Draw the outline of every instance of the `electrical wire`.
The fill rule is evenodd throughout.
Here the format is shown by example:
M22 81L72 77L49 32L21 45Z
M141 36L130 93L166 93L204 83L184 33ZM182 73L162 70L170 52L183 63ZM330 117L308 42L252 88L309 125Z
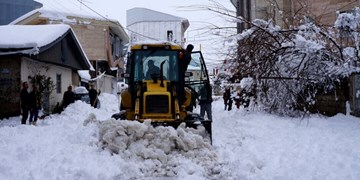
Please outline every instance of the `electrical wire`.
M91 11L105 19L112 23L116 25L119 25L119 24L114 23L114 22L106 17L99 13L95 10L90 7L86 4L81 1L82 0L76 0L83 5ZM153 38L142 34L135 31L128 29L130 28L122 27L123 28L127 30L128 30L128 31L141 36L152 40L159 41L161 40L154 38ZM121 23L120 25L121 26Z
M60 4L57 0L53 0L53 2L54 2L60 6L65 10L68 12L73 12L65 6L61 3Z
M47 2L43 4L46 4L47 7L52 10L57 11L58 11L56 5L55 7L53 3L52 5L52 1L51 3L46 0L42 0L42 2Z

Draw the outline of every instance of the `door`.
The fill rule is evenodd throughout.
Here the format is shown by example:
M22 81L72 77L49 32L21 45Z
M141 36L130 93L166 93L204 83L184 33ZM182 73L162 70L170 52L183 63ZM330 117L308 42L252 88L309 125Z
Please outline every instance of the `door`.
M211 99L211 90L208 88L210 84L209 79L208 73L207 71L205 62L201 52L200 51L196 51L191 53L191 60L188 66L187 71L187 72L191 72L193 74L190 76L185 78L185 86L189 88L193 91L195 95L198 100L209 100L210 97Z

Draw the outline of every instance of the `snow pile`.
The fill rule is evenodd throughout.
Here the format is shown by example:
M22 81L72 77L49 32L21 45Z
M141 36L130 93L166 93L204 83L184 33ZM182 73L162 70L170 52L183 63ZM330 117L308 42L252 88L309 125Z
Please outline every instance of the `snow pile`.
M219 97L212 103L213 113L213 146L209 145L208 141L202 137L203 129L194 130L181 126L176 130L170 127L152 127L149 121L142 123L131 121L116 121L110 118L112 114L118 112L116 96L104 93L100 93L99 99L103 105L99 110L83 102L79 101L69 105L61 114L55 114L38 121L37 126L21 125L21 117L14 117L0 121L0 180L21 179L74 179L81 180L106 179L194 179L199 180L216 179L240 179L251 180L266 179L293 180L312 179L337 179L356 180L360 179L360 123L359 118L340 114L330 118L314 115L304 119L283 117L272 115L262 112L253 111L250 105L250 111L234 108L230 111L224 111L223 101ZM195 112L199 112L199 108L195 108Z
M180 177L187 176L192 177L197 176L211 178L225 176L220 171L221 164L218 162L218 158L211 146L208 139L203 138L206 133L204 128L193 129L185 127L185 124L181 124L178 128L160 126L152 127L150 119L142 123L135 121L118 121L114 119L110 119L100 123L99 130L99 147L107 150L120 156L126 161L137 162L137 171L142 172L141 176L150 177L148 176L159 177ZM90 117L87 122L93 121L94 117Z

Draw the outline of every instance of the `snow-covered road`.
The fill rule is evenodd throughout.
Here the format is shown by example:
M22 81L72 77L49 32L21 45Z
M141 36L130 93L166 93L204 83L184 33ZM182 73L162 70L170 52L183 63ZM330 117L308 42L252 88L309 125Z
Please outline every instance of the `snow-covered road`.
M247 111L235 109L231 111L224 111L222 100L213 102L213 147L204 141L198 132L182 128L175 130L168 127L153 128L144 124L133 122L122 124L108 120L111 115L118 111L116 97L105 93L100 96L102 107L97 110L79 101L69 106L61 115L53 115L38 122L37 126L20 125L20 117L14 117L0 122L0 180L45 179L159 179L264 179L322 179L351 179L355 180L360 179L360 119L352 116L339 115L329 118L316 116L306 119L287 118L271 115L261 112ZM126 136L118 136L126 130ZM175 141L183 146L174 146ZM110 140L104 143L103 139ZM122 143L122 146L115 146Z

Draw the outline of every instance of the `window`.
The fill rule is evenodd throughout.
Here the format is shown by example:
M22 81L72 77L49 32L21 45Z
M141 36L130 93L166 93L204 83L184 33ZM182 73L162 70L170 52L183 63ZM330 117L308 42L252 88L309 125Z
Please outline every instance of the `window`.
M62 92L61 85L62 85L61 78L61 74L56 74L56 91L57 93L61 93Z
M134 80L136 81L148 79L147 74L151 73L147 73L149 69L149 64L156 66L156 69L161 69L161 65L162 63L163 71L163 77L168 80L174 81L178 81L179 80L177 74L178 76L178 52L176 51L162 50L145 50L141 51L138 51L134 53L134 74ZM160 72L157 74L160 75ZM150 63L150 59L152 62Z

